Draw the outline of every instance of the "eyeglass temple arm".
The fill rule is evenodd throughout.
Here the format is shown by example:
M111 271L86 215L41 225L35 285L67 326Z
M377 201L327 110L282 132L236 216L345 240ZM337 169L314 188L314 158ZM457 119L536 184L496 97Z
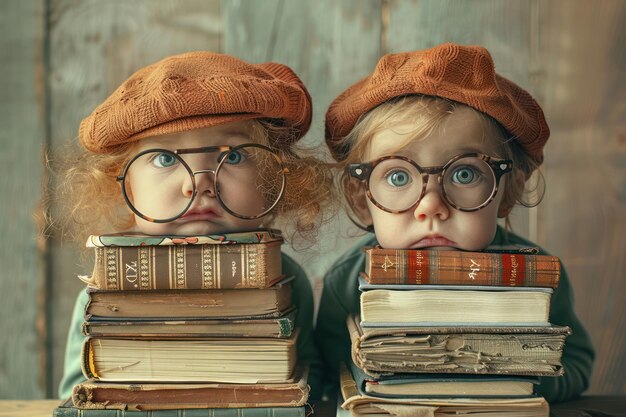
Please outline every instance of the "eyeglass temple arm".
M352 177L361 180L366 180L369 176L372 170L371 164L367 163L361 164L349 164L347 167L348 174Z

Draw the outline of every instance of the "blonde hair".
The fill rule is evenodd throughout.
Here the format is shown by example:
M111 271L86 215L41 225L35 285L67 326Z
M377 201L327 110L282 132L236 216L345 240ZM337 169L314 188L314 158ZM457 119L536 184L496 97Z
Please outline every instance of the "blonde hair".
M47 230L59 231L62 241L73 241L82 245L89 235L128 231L134 226L135 220L122 195L121 188L116 179L127 162L136 152L139 142L124 144L107 154L95 154L78 147L74 140L65 152L68 156L61 162L53 200L57 208L56 213L47 219ZM251 141L273 147L277 152L288 170L285 192L276 207L264 219L264 227L282 227L287 241L304 240L313 243L320 225L325 221L323 207L334 200L334 194L332 174L316 157L300 157L293 146L274 146L285 142L285 138L295 134L291 128L279 126L269 121L253 120L251 124Z
M462 106L469 107L444 98L420 95L407 95L390 100L378 106L361 116L350 133L340 141L339 146L349 150L347 158L336 165L341 170L340 181L337 185L345 196L347 191L345 187L349 179L345 168L352 163L362 162L368 146L375 135L383 130L402 123L410 122L411 128L409 132L402 132L406 139L399 142L395 151L399 151L417 139L423 139L444 123L445 119ZM503 197L500 204L499 213L506 218L506 226L510 227L508 214L516 203L530 208L538 205L544 197L545 183L536 163L529 155L525 153L515 137L511 137L497 121L482 112L473 111L484 124L485 140L493 140L497 145L499 155L492 155L513 160L513 171L507 176ZM537 174L534 181L528 181L533 173ZM352 209L348 203L348 209Z

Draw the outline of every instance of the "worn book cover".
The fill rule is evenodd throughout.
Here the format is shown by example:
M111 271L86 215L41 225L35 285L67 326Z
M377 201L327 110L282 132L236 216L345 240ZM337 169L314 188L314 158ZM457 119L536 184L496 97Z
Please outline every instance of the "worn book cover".
M168 410L164 409L160 410L151 410L141 411L108 409L110 410L86 409L80 409L74 406L71 399L67 399L61 403L58 407L53 410L53 417L305 417L311 413L311 407L307 405L300 406L278 407L240 408L208 408L184 409Z
M561 360L565 339L572 332L569 327L554 326L524 327L492 327L470 326L446 327L377 327L367 328L361 327L359 316L349 316L347 322L352 344L352 360L367 374L375 378L391 373L437 373L488 374L542 376L557 376L563 373Z
M201 319L179 320L92 320L83 323L82 329L85 336L100 337L130 337L138 335L145 337L174 337L178 338L211 337L270 337L285 338L290 337L294 329L294 322L296 314L296 308L291 308L281 316L265 318L252 317L243 319L217 319L209 320Z
M546 400L540 396L535 396L524 398L466 398L462 397L442 398L387 398L375 397L360 391L352 374L345 364L341 364L340 375L340 383L341 393L344 400L342 408L351 411L352 416L436 416L441 417L465 415L491 415L501 417L513 416L536 417L549 417L549 406Z
M86 246L95 249L94 268L91 277L81 277L90 287L102 290L203 289L266 288L272 285L281 278L281 254L280 247L283 241L279 231L269 229L218 235L182 237L117 234L112 235L90 236Z
M281 383L235 384L211 383L213 384L135 383L130 384L106 382L91 379L74 386L72 397L73 404L78 408L91 409L148 410L204 408L271 407L292 407L304 405L308 399L309 387L307 383L308 368L297 368L291 381Z
M211 319L220 318L243 319L253 317L280 317L292 306L291 289L291 282L294 277L288 277L271 287L262 289L183 290L125 291L103 291L87 288L88 300L85 309L85 321L92 321L98 319L120 320L125 321L132 319Z
M81 353L81 362L83 373L86 377L109 382L210 382L248 384L285 382L292 378L296 362L296 342L298 334L297 330L288 339L270 338L208 338L186 339L104 338L86 338Z
M550 303L553 288L527 287L463 286L437 285L388 285L368 284L363 278L359 278L360 300L360 311L363 327L376 326L398 326L402 325L419 326L479 325L488 326L548 326Z
M553 256L528 253L531 248L519 249L515 251L511 248L499 251L485 252L447 251L407 249L389 249L364 247L366 267L363 275L370 284L406 284L421 285L425 284L446 285L518 286L557 288L559 282L561 265L559 259Z

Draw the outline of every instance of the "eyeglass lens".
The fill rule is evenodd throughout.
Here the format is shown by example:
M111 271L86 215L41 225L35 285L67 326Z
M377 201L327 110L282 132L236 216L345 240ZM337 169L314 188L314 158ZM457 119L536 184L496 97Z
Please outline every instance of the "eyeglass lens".
M412 207L420 200L424 184L423 175L416 166L402 159L385 159L375 166L369 178L369 189L375 202L390 210L401 211ZM482 159L475 157L464 157L454 162L446 168L442 178L442 184L446 199L455 206L462 209L473 209L480 206L491 198L495 188L496 180L492 168Z
M250 145L235 148L226 153L201 153L182 156L169 151L159 150L141 155L131 162L127 169L122 186L129 203L135 211L145 218L160 221L172 220L183 215L191 208L195 194L207 193L215 197L226 211L238 217L247 218L256 218L265 214L274 207L281 195L285 181L283 168L279 158L268 149Z

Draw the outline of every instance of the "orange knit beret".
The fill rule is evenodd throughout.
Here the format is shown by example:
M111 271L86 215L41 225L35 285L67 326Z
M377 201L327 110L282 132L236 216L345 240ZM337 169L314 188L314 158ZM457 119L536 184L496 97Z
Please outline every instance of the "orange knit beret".
M95 153L107 153L119 145L147 137L213 126L236 121L257 118L271 119L275 123L294 128L295 135L273 145L281 147L301 138L307 131L311 123L312 111L311 99L303 83L289 67L276 63L250 64L231 56L209 52L199 51L169 57L141 69L133 74L87 117L80 123L79 138L84 147Z
M342 148L339 141L350 133L360 117L385 101L405 95L418 94L441 97L465 104L494 118L511 134L515 136L527 154L539 164L543 161L543 147L549 136L549 130L543 113L537 102L524 90L512 82L496 74L492 57L484 47L468 46L447 43L429 49L397 54L387 54L380 59L373 73L350 87L332 102L326 114L326 141L335 160L344 160L350 150Z

